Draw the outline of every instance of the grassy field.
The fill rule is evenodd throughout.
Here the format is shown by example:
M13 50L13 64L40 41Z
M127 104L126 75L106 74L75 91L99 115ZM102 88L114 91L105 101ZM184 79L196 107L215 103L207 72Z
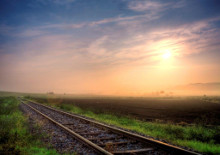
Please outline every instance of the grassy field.
M86 116L105 123L113 125L131 130L147 135L157 138L165 140L168 142L181 146L185 146L193 149L197 151L206 153L211 154L220 154L220 127L216 125L211 127L204 126L200 123L194 126L184 126L178 125L171 123L163 123L155 121L151 122L146 121L142 121L138 119L126 116L121 115L117 115L109 113L109 110L106 114L104 111L97 113L91 110L81 108L72 104L64 102L64 100L59 98L50 98L28 97L29 99L33 99L40 102L51 106L78 114Z
M30 133L29 130L28 121L27 119L22 113L19 109L19 104L18 100L14 97L0 97L0 154L28 154L32 155L34 154L38 155L53 154L57 154L55 150L49 149L47 149L45 145L40 142L40 137L42 136L38 133Z

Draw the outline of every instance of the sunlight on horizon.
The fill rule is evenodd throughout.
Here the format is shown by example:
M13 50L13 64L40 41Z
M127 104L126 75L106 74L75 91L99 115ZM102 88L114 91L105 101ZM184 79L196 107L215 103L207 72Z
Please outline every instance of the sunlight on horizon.
M220 46L219 42L220 38L219 24L220 18L220 10L215 9L216 5L210 2L204 3L205 2L187 1L181 3L174 1L156 1L157 7L150 7L153 1L137 1L133 0L129 1L122 0L114 1L113 0L84 2L73 0L54 1L50 0L40 1L32 1L15 3L4 1L0 2L2 7L8 8L11 10L2 9L3 16L0 21L0 86L0 90L11 91L40 92L47 92L52 91L61 93L100 94L118 94L122 95L139 94L150 94L154 91L166 90L169 91L179 85L188 85L192 83L202 83L206 86L209 82L211 89L213 83L217 85L220 83L220 63L219 59L220 55ZM195 12L199 11L199 15Z

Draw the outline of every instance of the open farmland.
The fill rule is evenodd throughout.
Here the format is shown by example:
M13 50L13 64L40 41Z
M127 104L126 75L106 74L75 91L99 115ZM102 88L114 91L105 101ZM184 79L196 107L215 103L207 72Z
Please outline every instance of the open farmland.
M219 149L219 125L218 121L219 117L219 104L213 101L214 98L209 99L210 102L201 98L177 98L173 99L151 98L124 98L84 97L78 97L54 95L40 96L33 95L26 98L63 110L91 118L104 123L130 130L134 132L155 138L173 144L186 147L201 152L215 154L219 154L220 150ZM216 113L211 113L212 110ZM167 113L164 112L166 109ZM215 100L219 98L215 98Z
M108 113L118 115L124 115L146 121L154 121L165 122L194 124L211 125L219 125L220 121L220 104L209 101L205 101L200 98L183 98L165 99L159 98L155 99L149 98L103 98L99 97L95 98L89 97L91 98L71 97L60 97L58 98L54 96L50 97L44 97L34 97L34 99L40 102L47 102L55 104L61 104L65 105L72 104L83 109L90 110L96 113Z

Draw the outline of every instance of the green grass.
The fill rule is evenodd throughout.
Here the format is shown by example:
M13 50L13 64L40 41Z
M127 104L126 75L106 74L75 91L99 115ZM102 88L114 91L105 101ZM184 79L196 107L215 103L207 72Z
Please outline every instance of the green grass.
M52 104L47 102L47 100L44 100L44 104L45 104L61 109L92 118L98 121L113 125L138 132L143 134L162 139L174 144L181 146L185 146L193 149L200 152L211 154L220 154L220 127L217 126L210 128L205 127L200 125L194 126L184 126L176 125L169 123L166 124L157 122L146 122L125 116L117 116L113 114L105 113L95 113L89 110L84 110L71 104L64 104L60 103ZM42 98L40 101L42 102Z
M19 103L17 99L14 97L0 97L0 154L28 154L32 155L34 154L38 155L57 154L55 150L51 149L47 149L40 141L40 137L39 133L34 134L29 132L28 127L28 123L27 119L18 108Z

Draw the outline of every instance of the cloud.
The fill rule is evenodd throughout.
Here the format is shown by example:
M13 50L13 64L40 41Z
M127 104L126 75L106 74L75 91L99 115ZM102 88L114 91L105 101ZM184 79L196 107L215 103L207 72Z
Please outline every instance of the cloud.
M171 88L169 89L176 92L179 94L190 95L194 94L201 95L219 95L220 82L211 82L207 83L193 83L185 85L178 85Z
M149 12L153 14L157 14L161 13L161 12L172 8L175 9L184 7L186 4L186 2L185 1L173 2L168 2L162 1L162 2L150 0L139 1L131 0L133 1L129 1L128 6L129 9L137 12L146 12L150 13Z
M218 40L220 39L220 34L214 23L220 20L220 18L215 18L198 21L191 23L187 23L180 25L171 26L169 27L151 25L151 21L160 18L157 15L153 16L146 14L126 17L120 17L108 18L101 20L76 24L52 24L21 30L17 33L13 32L14 37L25 38L29 40L20 40L13 46L5 44L0 47L0 51L14 51L10 53L17 53L27 59L23 62L17 61L21 64L27 62L33 65L48 66L59 65L65 67L69 66L73 67L78 65L80 69L97 68L109 68L117 66L130 65L144 65L151 66L156 65L160 58L161 52L168 50L172 51L174 57L179 57L190 54L203 52L209 50L214 51L219 48ZM82 35L80 39L76 38L73 32L69 31L72 29L80 29L84 28L80 35ZM6 26L1 26L0 31L3 33L10 33L11 28ZM93 34L87 38L88 33ZM108 25L108 23L113 23L115 24ZM18 55L15 55L15 60Z
M0 52L8 50L13 51L17 51L17 53L24 53L24 55L32 55L29 57L38 57L42 58L45 57L45 60L50 57L56 57L56 55L61 56L59 63L65 62L66 63L71 64L74 58L75 61L80 62L81 66L99 67L98 66L106 67L131 64L135 63L141 65L152 65L161 60L159 59L162 51L170 50L173 52L173 56L178 57L195 53L203 52L211 49L213 51L220 47L217 42L220 38L220 34L214 23L220 20L220 18L215 18L198 21L170 27L157 26L151 25L151 21L160 18L157 16L153 17L145 14L136 16L108 18L101 20L77 24L53 24L41 26L29 29L25 29L19 33L15 33L14 36L19 37L25 37L30 39L26 41L21 41L19 47L14 48L9 46L5 49L1 48ZM84 29L81 33L82 36L80 40L75 37L74 33L70 32L70 29L77 29L84 28L86 27L90 29ZM2 27L2 32L10 32L6 25ZM87 32L95 34L95 35L87 37ZM55 63L55 60L59 60L54 58L51 62ZM55 31L51 31L52 28L58 29ZM114 22L113 26L106 23L111 23ZM64 31L63 35L58 35ZM147 24L149 28L145 28Z
M60 5L67 5L72 3L76 0L37 0L37 2L38 2L45 5L49 3L51 4Z
M219 19L214 19L204 20L192 23L188 23L180 26L170 28L162 29L155 29L149 32L134 35L134 36L124 40L123 43L126 44L117 51L115 56L122 59L128 60L128 62L135 61L139 63L146 64L151 64L155 61L160 61L160 57L162 52L168 50L172 51L174 57L179 57L196 53L211 51L217 51L220 47L220 45L217 43L220 38L220 34L218 30L214 25L213 27L213 22L219 21Z
M134 11L159 11L157 10L161 9L167 5L154 1L132 1L128 4L128 8Z
M148 16L146 15L139 15L135 16L122 17L118 16L120 17L108 18L101 20L92 22L87 25L90 25L91 26L105 24L114 22L127 21L131 21L135 19L146 17Z
M106 31L104 35L90 42L88 48L84 49L89 59L87 62L89 62L92 64L97 64L95 63L106 65L108 66L133 64L146 65L155 65L160 59L161 53L167 50L171 50L174 57L181 57L183 56L207 51L209 49L215 50L219 48L218 44L211 47L209 47L217 41L213 38L220 38L220 34L216 28L212 26L212 22L217 21L213 19L214 20L205 20L170 28L162 29L157 28L145 33L141 31L137 31L133 27L133 25L123 25L125 33L121 29L113 28L115 32L110 31ZM126 37L121 34L126 34L128 32ZM119 23L125 21L121 21L117 24L121 26ZM121 44L119 46L117 42Z
M45 65L59 64L63 63L72 66L76 65L78 62L81 69L85 69L94 67L99 68L121 65L135 64L142 65L154 65L160 60L161 52L168 50L172 51L174 57L180 57L186 55L207 51L209 49L215 50L219 48L216 38L220 38L220 34L217 29L213 26L213 22L219 21L218 18L200 21L192 23L187 23L183 25L169 28L155 28L145 32L142 31L139 26L143 25L146 21L142 18L135 22L129 24L122 24L127 20L118 20L116 25L113 27L99 27L98 29L91 27L90 31L99 32L99 34L90 38L83 38L79 40L75 38L73 34L68 34L62 35L54 34L41 27L39 30L35 29L26 30L19 35L28 37L35 36L34 38L27 41L23 41L18 47L6 47L11 51L16 51L20 55L29 56L30 61L35 62L31 59L39 59L36 64L43 60L47 64L41 63L43 67ZM60 27L62 25L53 25L56 27ZM136 18L130 20L132 21L136 21ZM44 31L40 30L44 29Z
M43 35L46 35L48 32L37 29L29 29L27 30L26 30L20 33L16 34L17 36L22 37L35 37Z
M37 27L40 29L49 29L53 28L58 29L78 29L88 25L87 23L81 23L77 24L49 24L42 26Z
M219 42L220 38L220 33L218 25L220 18L211 18L204 16L198 18L192 15L192 18L188 16L185 9L178 9L186 6L185 1L142 1L126 1L126 5L127 9L122 8L119 13L116 11L112 14L108 12L108 18L105 13L99 16L96 11L97 17L90 18L90 14L74 14L74 21L68 19L73 19L72 13L67 15L68 11L75 12L69 9L63 10L72 5L75 1L47 0L39 0L31 3L39 10L50 5L51 9L45 10L52 14L54 10L59 9L54 14L64 19L52 18L48 18L48 21L35 21L17 26L0 25L0 33L3 37L0 44L0 69L1 73L0 80L2 88L10 88L16 90L20 88L24 90L30 90L33 85L38 91L42 91L60 90L60 92L75 90L77 92L96 92L100 91L109 92L120 91L124 92L129 91L144 91L151 88L154 89L156 84L160 90L161 85L176 83L180 83L187 79L192 80L192 75L198 78L193 79L195 82L201 78L207 81L218 77L219 73L219 65L216 59L215 64L218 67L213 68L213 56L208 60L204 58L202 67L200 59L212 52L218 52L220 48ZM172 51L171 63L166 62L162 65L162 55L164 51ZM166 69L162 68L167 64L171 64L172 69ZM217 73L206 77L202 75L213 72ZM172 16L173 11L178 13ZM184 77L190 73L190 76ZM182 13L186 14L179 16Z
M129 21L133 22L135 20L141 19L141 18L149 21L155 19L157 19L148 14L145 14L143 15L130 16L124 17L120 16L111 18L107 18L100 20L88 22L84 22L76 24L48 24L43 26L39 26L38 28L45 29L55 28L56 29L77 29L87 27L91 27L98 26L111 23L115 23L117 24L123 22L129 22Z

